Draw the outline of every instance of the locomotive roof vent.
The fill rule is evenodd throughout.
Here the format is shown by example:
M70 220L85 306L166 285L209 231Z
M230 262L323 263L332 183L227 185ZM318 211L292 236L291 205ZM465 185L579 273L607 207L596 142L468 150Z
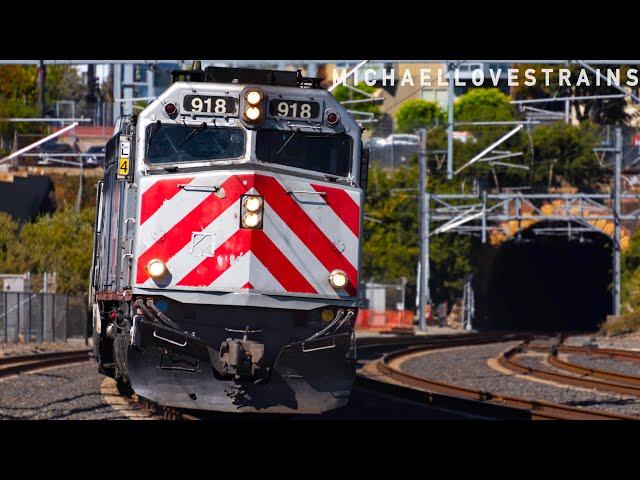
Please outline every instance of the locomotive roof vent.
M303 77L300 70L294 72L290 71L286 71L263 69L237 68L216 67L210 66L203 70L199 69L187 70L176 70L172 71L172 76L173 82L179 81L196 82L226 83L249 84L260 84L292 87L309 88L321 88L320 83L322 78Z

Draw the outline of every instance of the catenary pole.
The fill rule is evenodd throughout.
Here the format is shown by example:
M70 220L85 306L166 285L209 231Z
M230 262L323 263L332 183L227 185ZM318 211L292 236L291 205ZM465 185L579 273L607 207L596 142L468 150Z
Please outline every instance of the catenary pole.
M448 112L447 135L447 179L451 180L453 177L453 139L454 117L453 107L454 99L454 63L448 63L448 80L447 78L448 85Z
M426 189L427 177L427 168L426 145L427 133L426 129L422 128L418 131L420 139L419 170L419 183L420 241L420 271L419 294L419 329L426 332L426 310L429 300L429 251L428 210Z
M620 255L621 247L620 243L621 239L621 222L620 218L621 208L621 183L622 153L623 141L621 127L616 127L616 134L614 184L614 206L613 210L614 228L613 251L613 315L620 315L620 296L621 276Z

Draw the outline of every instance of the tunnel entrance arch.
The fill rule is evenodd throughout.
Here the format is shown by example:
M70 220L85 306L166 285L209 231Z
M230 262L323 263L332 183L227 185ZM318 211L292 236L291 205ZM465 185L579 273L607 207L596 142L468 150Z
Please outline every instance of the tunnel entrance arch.
M573 225L578 234L573 235L565 233L549 236L548 231L560 226L556 222L541 222L522 231L516 236L500 244L489 267L482 315L478 324L478 328L493 329L543 331L594 331L612 311L611 281L612 277L612 239L603 233L592 230L582 232L579 225Z
M577 300L578 304L572 311L581 311L580 297L584 292L591 291L585 283L582 288L575 288L582 281L594 282L593 299L608 299L609 304L595 300L583 312L595 312L582 315L591 319L577 325L579 329L591 329L605 320L608 313L616 313L619 308L620 252L629 241L630 231L621 222L640 221L640 208L621 213L619 199L640 199L640 194L613 195L602 193L545 193L541 194L505 193L491 194L483 192L479 194L426 194L427 236L444 233L466 234L479 237L481 249L485 255L475 257L483 266L473 279L476 303L470 309L474 328L527 327L546 331L551 323L557 330L576 326L569 318L571 312L565 311L553 295L564 297L566 305ZM506 283L509 288L518 283L510 271L498 276L499 264L508 264L519 261L519 270L526 270L537 279L524 291L540 290L539 302L533 304L527 296L522 307L517 301L518 295L506 299L508 289L489 288L492 281ZM515 316L507 317L502 310L514 307L516 301L523 321L514 323ZM546 274L550 279L548 283L558 282L556 288L540 291L541 280ZM552 320L547 324L530 320L528 311L535 311L538 318L542 315ZM503 296L504 307L496 307L497 298ZM555 305L554 309L541 309L545 303ZM529 250L522 250L526 244L530 244ZM591 257L587 264L581 259ZM550 263L545 260L558 257ZM431 223L437 228L430 231ZM503 263L504 257L512 259Z

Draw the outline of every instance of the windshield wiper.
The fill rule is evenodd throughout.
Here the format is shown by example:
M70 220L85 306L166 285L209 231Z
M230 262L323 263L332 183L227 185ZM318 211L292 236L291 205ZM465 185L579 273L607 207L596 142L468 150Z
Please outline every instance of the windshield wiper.
M292 133L288 138L286 141L274 156L273 159L275 160L281 153L286 147L288 145L295 135L299 130L299 128L295 129L294 129Z
M176 148L180 148L181 147L188 141L202 131L207 129L207 125L206 122L204 122L196 128L191 132L185 138Z
M157 120L153 126L152 126L149 134L147 140L147 145L150 145L152 137L156 134L159 129L161 125L161 121Z

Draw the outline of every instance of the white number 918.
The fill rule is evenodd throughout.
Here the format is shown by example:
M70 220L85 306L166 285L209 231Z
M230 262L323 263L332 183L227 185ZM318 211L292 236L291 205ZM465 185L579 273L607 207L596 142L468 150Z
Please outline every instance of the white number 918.
M191 101L191 110L197 113L203 112L210 113L223 114L227 113L226 103L226 99L220 98L216 99L212 109L212 98L207 98L204 100L198 97L194 97Z
M294 102L290 104L284 101L278 103L277 107L278 115L285 117L311 118L311 105L307 103L300 103Z

